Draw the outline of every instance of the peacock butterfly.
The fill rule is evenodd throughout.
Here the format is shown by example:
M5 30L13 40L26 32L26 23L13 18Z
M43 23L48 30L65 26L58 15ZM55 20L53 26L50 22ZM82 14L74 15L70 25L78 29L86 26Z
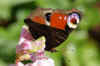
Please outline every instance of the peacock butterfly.
M30 14L24 21L28 26L29 27L29 31L30 31L33 37L34 38L36 39L41 36L45 36L46 38L46 46L45 50L51 51L55 51L54 48L56 47L66 40L69 35L73 30L77 28L78 24L79 24L82 17L81 13L80 11L76 9L68 10L55 9L47 8L38 8Z

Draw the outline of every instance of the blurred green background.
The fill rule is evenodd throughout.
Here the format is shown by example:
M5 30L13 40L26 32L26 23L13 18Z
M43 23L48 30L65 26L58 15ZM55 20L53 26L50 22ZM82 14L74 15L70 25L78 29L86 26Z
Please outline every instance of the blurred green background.
M16 46L18 43L22 26L23 24L24 26L24 19L29 15L31 11L38 7L45 8L62 9L69 9L76 8L80 10L83 14L83 18L79 26L75 31L71 33L69 37L61 46L57 47L58 52L54 53L48 52L46 52L46 54L54 59L55 61L56 66L100 66L100 44L98 47L98 43L94 40L91 39L88 35L88 30L90 29L97 24L100 24L100 1L98 0L0 0L0 66L7 66L14 63L16 50Z

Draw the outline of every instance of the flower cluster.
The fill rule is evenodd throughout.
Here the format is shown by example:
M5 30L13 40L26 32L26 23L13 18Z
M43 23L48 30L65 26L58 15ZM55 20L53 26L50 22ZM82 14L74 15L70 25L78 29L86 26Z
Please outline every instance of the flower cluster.
M45 45L45 37L43 36L35 40L31 35L29 31L27 26L23 26L20 39L19 42L19 43L16 47L16 64L12 64L9 66L54 66L54 62L50 57L49 59L46 55L45 57L45 49L44 51ZM26 60L30 60L33 62L25 64L24 64L21 62Z

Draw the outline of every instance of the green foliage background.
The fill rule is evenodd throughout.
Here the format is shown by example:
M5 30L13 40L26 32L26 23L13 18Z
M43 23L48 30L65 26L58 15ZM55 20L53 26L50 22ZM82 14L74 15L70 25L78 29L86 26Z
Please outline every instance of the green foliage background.
M47 8L60 9L69 9L76 8L80 10L83 14L83 18L78 28L74 32L73 31L69 37L61 46L57 47L57 49L59 52L54 53L46 52L48 56L52 57L55 61L56 66L100 66L100 52L97 44L94 40L90 40L89 36L88 35L88 29L89 29L96 25L96 24L100 24L100 11L97 7L96 9L96 3L100 2L99 0L0 0L0 20L3 20L1 19L8 21L6 20L15 19L12 17L16 16L17 20L11 21L12 24L7 27L6 28L1 26L0 29L0 66L8 66L10 64L14 63L16 50L16 46L18 43L22 26L23 24L24 26L24 19L30 14L31 10L33 10L37 7ZM4 21L0 21L0 24L6 22ZM99 7L100 9L100 6L98 6Z

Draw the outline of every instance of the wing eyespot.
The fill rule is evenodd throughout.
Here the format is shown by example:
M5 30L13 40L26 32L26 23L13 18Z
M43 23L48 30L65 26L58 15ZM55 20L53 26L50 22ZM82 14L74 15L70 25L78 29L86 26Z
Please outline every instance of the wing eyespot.
M78 13L74 13L74 12L70 14L69 14L68 18L67 23L69 27L70 28L74 29L77 28L78 25L80 21L80 17L81 18L79 14Z

